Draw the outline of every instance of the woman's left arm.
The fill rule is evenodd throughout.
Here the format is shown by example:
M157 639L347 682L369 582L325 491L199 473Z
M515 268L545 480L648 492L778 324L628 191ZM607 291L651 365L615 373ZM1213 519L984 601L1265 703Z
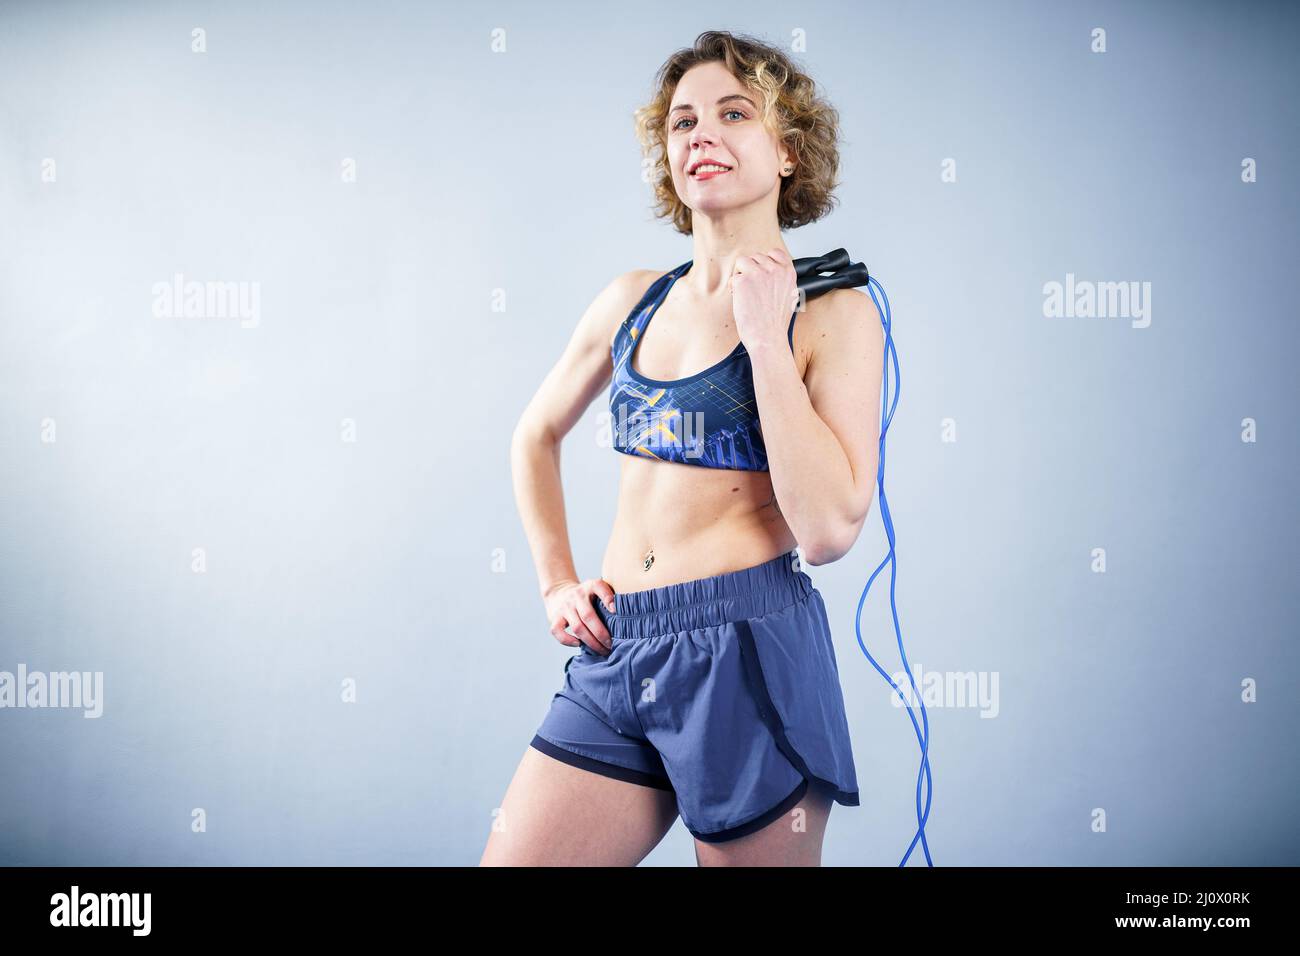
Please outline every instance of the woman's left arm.
M782 514L811 566L835 562L852 548L871 507L878 472L884 337L879 313L870 296L854 288L828 293L814 323L807 308L796 320L805 322L803 338L813 344L802 381L785 337L768 337L750 349L755 392L773 488Z

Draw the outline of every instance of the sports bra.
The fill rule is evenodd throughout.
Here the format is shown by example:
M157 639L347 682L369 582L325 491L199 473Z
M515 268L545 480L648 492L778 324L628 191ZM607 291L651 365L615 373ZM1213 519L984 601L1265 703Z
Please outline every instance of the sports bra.
M611 347L613 374L609 396L614 450L634 456L723 469L769 471L753 385L751 359L742 341L728 357L699 373L675 380L658 380L642 376L633 369L633 357L648 324L676 280L691 268L693 259L667 272L652 284L618 329ZM788 339L793 354L793 326L799 310L795 308L789 324Z

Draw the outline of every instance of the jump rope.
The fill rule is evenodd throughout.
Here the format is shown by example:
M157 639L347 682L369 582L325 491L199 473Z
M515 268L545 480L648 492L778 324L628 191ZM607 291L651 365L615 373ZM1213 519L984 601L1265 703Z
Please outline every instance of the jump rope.
M805 301L836 288L849 288L865 285L882 318L885 340L882 380L883 395L877 477L879 508L889 545L888 553L867 581L859 600L855 620L856 641L870 663L902 699L917 736L922 751L916 786L916 807L918 828L898 867L905 866L919 839L928 866L933 866L925 833L931 803L932 783L928 754L929 724L922 697L918 690L903 646L896 603L897 564L895 550L895 532L886 497L884 481L887 431L898 401L900 379L891 330L892 320L887 296L878 281L870 276L864 263L852 263L845 249L840 248L822 256L799 258L792 260L798 276L797 287L804 292ZM901 659L913 693L921 708L921 725L917 721L907 696L871 655L863 642L860 623L862 609L871 585L887 563L890 567L890 600L893 623ZM890 403L889 368L892 355L894 368L894 397ZM924 810L922 806L922 781L925 785Z

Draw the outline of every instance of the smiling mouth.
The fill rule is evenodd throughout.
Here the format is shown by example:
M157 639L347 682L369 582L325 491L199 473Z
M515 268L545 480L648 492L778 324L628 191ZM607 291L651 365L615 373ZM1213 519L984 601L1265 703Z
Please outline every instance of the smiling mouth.
M718 174L729 171L732 168L721 164L705 163L691 171L690 175L695 176L703 174Z

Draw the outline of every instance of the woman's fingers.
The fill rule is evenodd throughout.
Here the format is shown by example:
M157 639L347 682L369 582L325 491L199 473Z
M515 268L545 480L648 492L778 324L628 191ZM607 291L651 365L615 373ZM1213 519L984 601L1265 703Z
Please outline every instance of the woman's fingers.
M561 644L574 647L579 646L582 642L575 637L568 634L566 630L567 624L566 620L560 620L551 625L550 632Z
M602 579L595 579L592 584L593 591L605 605L610 612L616 611L615 593L609 584Z
M580 633L575 626L575 634L591 646L593 651L608 653L612 648L612 642L607 630L592 606L589 600L585 606L578 610L579 620L584 633Z
M598 638L593 634L583 622L579 616L575 616L572 625L573 634L581 643L585 645L595 653L604 653L605 650Z

